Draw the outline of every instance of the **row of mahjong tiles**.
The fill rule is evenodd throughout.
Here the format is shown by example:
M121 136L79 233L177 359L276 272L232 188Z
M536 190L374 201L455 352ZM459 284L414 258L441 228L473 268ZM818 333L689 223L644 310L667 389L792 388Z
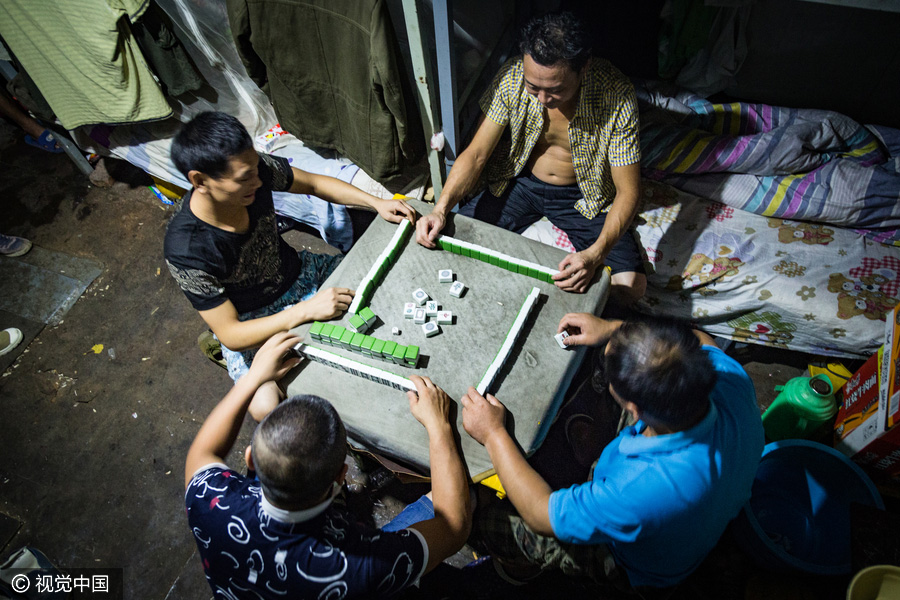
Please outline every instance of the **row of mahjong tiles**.
M560 271L472 243L440 234L435 241L437 247L449 252L481 261L514 273L523 275L549 283L553 283L552 277ZM399 255L406 240L406 235L413 229L409 221L404 219L398 226L388 244L372 265L370 269L357 288L355 297L348 310L352 314L357 314L368 302L371 296ZM455 295L462 293L459 282L453 282L454 287L451 293Z

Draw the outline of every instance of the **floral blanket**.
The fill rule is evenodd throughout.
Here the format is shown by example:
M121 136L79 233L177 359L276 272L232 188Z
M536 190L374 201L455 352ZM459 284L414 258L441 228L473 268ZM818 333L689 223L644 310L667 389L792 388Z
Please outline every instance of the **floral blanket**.
M900 296L900 248L872 241L860 233L824 224L813 224L761 216L697 197L661 183L644 180L644 207L636 222L636 233L648 259L648 290L639 307L643 312L689 318L711 333L735 340L818 354L858 358L870 356L883 342L886 314L894 308Z
M886 314L894 308L900 296L900 247L878 243L853 230L761 216L697 197L665 184L644 179L643 183L644 201L634 232L647 257L648 289L637 308L644 313L689 319L714 335L739 341L829 356L863 358L873 354L883 342ZM575 251L564 232L543 219L524 232L524 236L570 251Z

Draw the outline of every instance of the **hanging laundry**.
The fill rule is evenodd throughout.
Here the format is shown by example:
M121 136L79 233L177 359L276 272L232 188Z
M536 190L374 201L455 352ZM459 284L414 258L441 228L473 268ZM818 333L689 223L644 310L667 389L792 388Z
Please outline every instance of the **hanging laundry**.
M70 129L83 125L97 123L130 123L162 119L172 116L172 111L148 67L130 30L129 19L140 17L149 0L66 0L3 0L0 4L0 34L34 81L64 127Z
M146 59L165 93L170 96L177 96L187 92L199 90L203 84L203 80L174 32L173 24L167 15L155 4L150 4L140 18L132 21L132 31Z
M374 179L386 185L399 180L405 168L411 165L421 165L426 147L419 117L406 75L386 4L383 0L228 0L228 14L235 43L250 76L270 98L281 126L308 145L335 150L358 165Z

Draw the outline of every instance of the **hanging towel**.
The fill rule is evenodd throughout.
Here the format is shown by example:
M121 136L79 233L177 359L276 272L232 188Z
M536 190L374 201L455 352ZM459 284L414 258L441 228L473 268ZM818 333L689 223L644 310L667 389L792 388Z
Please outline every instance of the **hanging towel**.
M362 168L374 179L385 185L399 178L405 167L420 163L426 149L420 121L406 77L387 7L382 0L228 0L228 12L235 44L249 75L269 95L282 128L309 145L336 150Z
M93 123L130 123L162 119L172 115L172 111L148 67L131 33L128 13L123 9L115 10L104 0L3 0L0 4L0 34L34 81L66 130Z

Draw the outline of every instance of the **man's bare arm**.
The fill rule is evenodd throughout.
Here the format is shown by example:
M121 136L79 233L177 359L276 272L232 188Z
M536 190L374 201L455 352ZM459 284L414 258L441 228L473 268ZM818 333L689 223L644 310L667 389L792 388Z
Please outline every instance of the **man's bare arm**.
M300 338L287 333L282 333L272 337L261 349L247 374L237 381L235 385L213 410L204 422L197 434L188 452L185 463L185 486L187 487L198 469L215 462L224 462L226 456L234 444L250 402L258 388L264 383L279 379L299 362L299 358L284 359L285 354L299 342Z
M536 532L545 535L554 535L549 517L549 498L552 490L539 474L528 464L524 456L505 427L505 407L491 394L485 398L471 387L462 399L464 428L473 439L484 445L490 456L492 463L509 498L526 524Z
M238 351L259 347L275 333L289 330L303 323L316 320L327 320L338 316L348 309L354 295L354 291L344 288L327 288L320 291L310 299L299 303L287 309L265 317L241 321L236 309L230 299L212 309L198 312L222 344L231 350Z
M417 224L416 241L423 246L431 248L435 247L434 240L443 228L450 211L472 190L501 137L505 127L482 115L481 119L472 142L457 158L447 178L440 197L431 213L421 218Z
M554 277L557 287L570 292L585 292L597 268L601 266L612 248L628 230L638 210L640 195L640 163L633 164L619 167L611 167L612 178L616 188L616 193L597 241L584 251L568 255L559 265L560 274Z
M418 392L408 392L411 413L427 430L429 441L429 459L432 478L432 495L435 517L409 526L422 535L428 545L429 557L426 572L431 570L462 547L468 537L471 525L467 476L458 450L453 427L449 420L449 410L452 400L428 378L412 375L411 378Z
M333 177L309 173L296 168L292 167L294 179L289 191L293 193L313 195L335 204L365 208L376 211L381 217L390 222L398 223L404 219L408 219L411 223L415 223L415 210L403 200L385 199L377 198L349 184Z

